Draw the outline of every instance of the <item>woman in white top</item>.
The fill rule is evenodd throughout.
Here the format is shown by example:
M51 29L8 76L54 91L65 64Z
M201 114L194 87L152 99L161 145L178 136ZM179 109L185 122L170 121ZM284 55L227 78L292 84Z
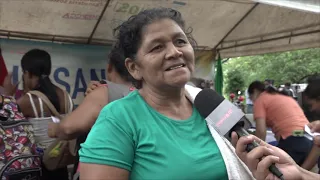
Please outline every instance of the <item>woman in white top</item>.
M71 111L72 106L72 102L70 98L65 98L66 95L64 91L53 84L50 79L49 76L51 72L51 57L49 53L43 50L34 49L29 51L22 57L21 61L21 65L23 73L23 86L25 94L20 98L17 102L24 116L30 120L34 127L35 135L37 145L44 148L51 144L55 140L47 137L48 126L48 122L51 121L51 118L45 118L52 115L49 109L41 99L27 92L32 90L39 91L45 95L54 106L60 114L66 114ZM59 169L55 171L47 171L43 166L43 179L49 180L51 179L68 180L68 175L67 168ZM17 86L7 82L11 82L11 73L6 79L4 84L5 92L9 95L13 95ZM66 103L68 105L66 108Z

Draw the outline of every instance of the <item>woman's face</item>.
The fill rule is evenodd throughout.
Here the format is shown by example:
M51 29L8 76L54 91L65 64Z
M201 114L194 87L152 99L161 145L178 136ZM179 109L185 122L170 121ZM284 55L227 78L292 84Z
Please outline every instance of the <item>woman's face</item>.
M314 99L306 98L307 103L310 105L310 109L311 111L320 112L320 100Z
M252 94L249 94L249 99L254 103L258 97L260 93L259 91L255 90L254 90Z
M27 71L23 71L22 78L23 84L23 88L26 90L30 90L34 88L32 84L32 81L30 77L31 77L29 72Z
M144 84L157 88L181 88L189 81L194 70L194 51L185 34L181 28L173 21L169 19L161 19L145 27L142 32L142 41L136 56L136 60L127 60L126 64L133 77L138 80L143 80Z

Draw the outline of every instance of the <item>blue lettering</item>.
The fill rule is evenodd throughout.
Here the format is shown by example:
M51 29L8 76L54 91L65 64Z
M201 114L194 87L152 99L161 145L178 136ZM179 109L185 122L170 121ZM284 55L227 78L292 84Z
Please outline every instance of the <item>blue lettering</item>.
M101 78L105 80L106 80L106 73L105 69L101 69Z
M106 79L105 69L101 69L101 79L98 77L95 69L91 69L90 72L91 81L98 81L102 79Z
M63 67L60 67L56 69L54 73L54 79L56 82L57 83L65 87L66 91L70 94L70 85L66 82L60 79L59 76L60 73L63 73L65 77L69 77L70 75L68 69L67 69Z
M97 75L95 69L91 69L90 72L91 81L99 81L100 80Z
M19 66L14 65L13 68L12 72L13 84L15 84L19 82Z
M82 71L83 70L79 68L77 71L75 84L74 89L73 96L72 94L72 99L75 99L76 98L78 93L80 92L85 93L85 92L87 88L87 87ZM82 85L82 87L80 87L80 82Z

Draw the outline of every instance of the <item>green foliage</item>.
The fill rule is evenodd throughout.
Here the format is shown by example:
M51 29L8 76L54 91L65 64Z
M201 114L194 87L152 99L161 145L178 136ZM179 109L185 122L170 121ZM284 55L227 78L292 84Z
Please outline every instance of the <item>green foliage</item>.
M236 93L240 90L242 93L245 88L245 81L242 72L238 69L234 69L232 70L228 70L226 73L225 79L226 79L225 93L228 94L233 93L238 94Z
M248 87L251 82L257 80L273 79L276 86L286 83L286 82L297 83L306 76L314 74L320 72L320 47L315 49L310 49L293 51L280 53L276 53L254 56L240 57L231 59L227 62L223 64L224 75L228 79L225 82L225 93L229 92L230 88L227 88L229 83L233 84L233 78L229 79L228 78L232 73L231 72L235 70L240 71L244 79L244 87Z

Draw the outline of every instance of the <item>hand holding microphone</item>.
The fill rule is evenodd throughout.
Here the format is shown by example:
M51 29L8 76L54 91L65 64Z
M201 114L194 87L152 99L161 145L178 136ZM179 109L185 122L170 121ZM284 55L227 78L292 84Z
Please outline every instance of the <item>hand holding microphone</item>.
M268 170L271 165L276 164L277 169L283 173L282 179L289 180L302 180L305 175L307 171L297 165L291 157L287 153L280 149L267 143L252 135L242 137L238 140L234 132L233 137L233 141L236 142L236 153L241 160L246 164L252 173L254 177L258 180L273 179L279 179L272 173ZM251 152L247 152L247 145L255 142L259 142L259 147L254 148Z
M254 136L250 136L248 132L243 127L248 121L245 117L243 112L214 91L210 89L204 89L196 96L194 104L199 112L206 120L208 124L215 128L218 133L223 136L230 137L233 130L241 137L236 146L237 154L248 166L256 178L264 177L265 178L274 176L280 179L283 179L283 173L276 167L275 163L280 166L286 169L285 177L287 179L292 179L290 174L287 175L287 168L289 168L291 173L297 175L292 178L298 177L299 171L297 166L290 156L283 151L264 142ZM279 153L273 154L275 148ZM232 138L235 138L234 134ZM276 155L282 155L280 157Z

